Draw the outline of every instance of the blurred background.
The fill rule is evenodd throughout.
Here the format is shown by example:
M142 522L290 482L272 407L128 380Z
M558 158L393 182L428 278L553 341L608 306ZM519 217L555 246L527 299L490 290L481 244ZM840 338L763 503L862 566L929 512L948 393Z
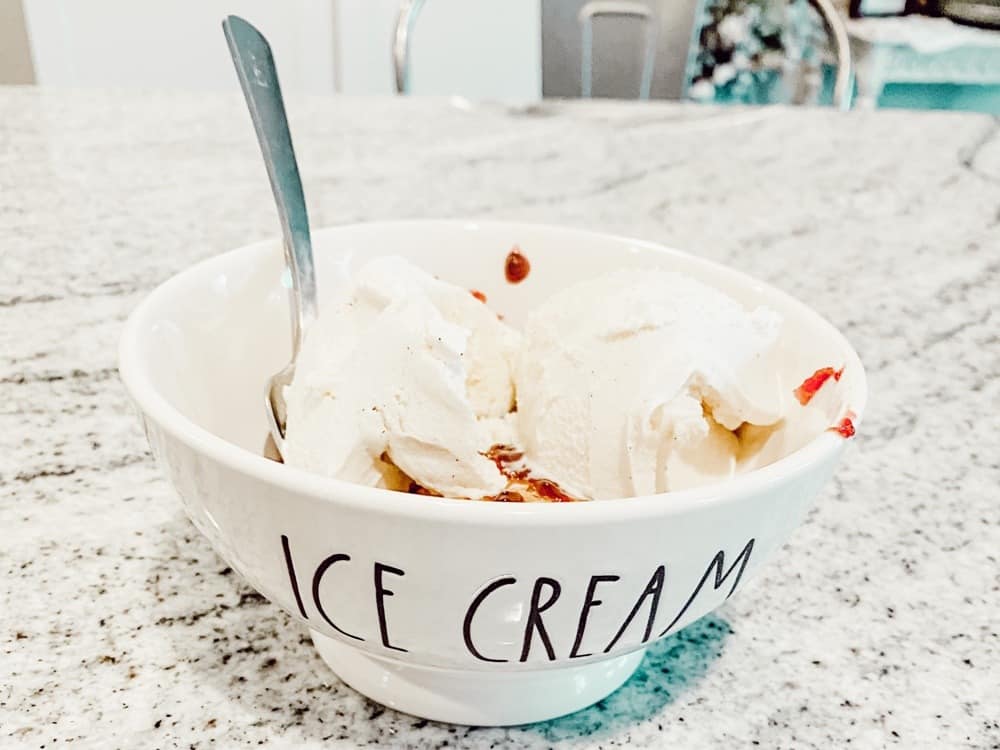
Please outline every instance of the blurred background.
M114 0L0 0L0 83L85 87L135 87L233 91L232 69L218 29L222 17L231 12L246 17L267 33L281 62L282 84L287 91L316 93L448 95L527 102L544 96L688 99L705 102L835 104L860 108L891 107L1000 111L1000 0L435 0L190 0L153 4ZM846 102L836 98L837 71L848 68L852 78Z

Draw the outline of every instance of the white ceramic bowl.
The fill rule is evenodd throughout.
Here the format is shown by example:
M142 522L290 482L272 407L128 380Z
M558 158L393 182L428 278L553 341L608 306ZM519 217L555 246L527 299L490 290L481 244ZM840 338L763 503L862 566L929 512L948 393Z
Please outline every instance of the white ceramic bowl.
M196 265L159 286L136 310L125 328L120 351L120 374L139 409L151 447L193 521L224 559L259 591L309 627L321 655L346 683L383 704L423 717L467 724L502 725L547 719L582 708L611 693L635 671L648 644L677 630L719 606L777 550L801 519L840 457L846 441L830 431L778 462L716 486L656 496L577 504L505 504L423 497L352 485L281 465L263 457L265 381L288 360L289 338L282 255L275 241L233 251ZM314 236L321 292L368 257L401 253L444 279L486 292L492 305L513 322L557 288L623 266L664 267L688 273L752 306L764 302L785 317L785 342L800 356L803 373L831 363L844 363L847 402L860 420L867 392L862 365L844 337L818 314L783 293L727 268L652 244L571 229L524 224L429 221L354 225L319 231ZM533 263L530 277L518 286L503 279L504 257L516 242Z

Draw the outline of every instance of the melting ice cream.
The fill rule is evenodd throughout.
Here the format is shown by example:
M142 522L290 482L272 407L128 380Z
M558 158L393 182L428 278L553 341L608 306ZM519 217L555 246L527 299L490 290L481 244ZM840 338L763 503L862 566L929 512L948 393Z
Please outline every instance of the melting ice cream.
M462 498L512 500L610 499L667 492L716 482L784 456L830 425L840 376L834 369L819 371L800 385L783 381L778 361L782 320L766 307L748 310L720 291L688 277L664 270L623 270L564 288L530 313L521 332L503 323L478 294L435 278L405 260L391 256L370 261L341 289L308 333L287 393L288 417L283 459L291 465L361 484Z

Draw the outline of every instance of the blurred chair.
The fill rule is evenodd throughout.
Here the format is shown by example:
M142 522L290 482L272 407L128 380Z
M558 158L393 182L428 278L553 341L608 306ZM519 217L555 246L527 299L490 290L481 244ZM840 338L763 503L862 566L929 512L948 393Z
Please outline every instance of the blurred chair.
M588 98L592 97L593 77L593 30L595 20L599 18L623 18L637 19L643 28L643 42L641 75L638 92L638 99L649 100L656 55L657 27L653 12L649 6L640 2L630 2L626 0L593 0L583 5L578 14L578 21L581 25L582 41L581 72L581 97Z
M579 26L581 55L579 71L579 95L586 98L593 95L594 59L594 25L599 18L634 19L642 28L641 70L638 91L638 99L649 99L656 63L658 27L656 10L647 3L625 0L591 0L580 7L576 20ZM820 16L830 39L835 56L836 71L833 92L834 104L842 109L850 109L853 84L853 69L850 44L845 24L831 0L808 0ZM393 40L392 54L395 88L398 94L410 93L410 54L414 29L426 0L401 0ZM700 14L696 13L689 56L694 53L698 40ZM676 0L660 0L660 2L676 2Z

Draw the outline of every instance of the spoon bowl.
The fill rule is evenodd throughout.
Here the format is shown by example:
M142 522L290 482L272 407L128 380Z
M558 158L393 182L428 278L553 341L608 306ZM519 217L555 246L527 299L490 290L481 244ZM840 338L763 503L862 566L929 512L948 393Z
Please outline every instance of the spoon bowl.
M295 363L294 358L284 368L269 379L265 396L265 411L268 421L269 436L279 456L284 457L284 447L283 443L287 421L287 407L284 396L284 389L291 384L294 377Z

